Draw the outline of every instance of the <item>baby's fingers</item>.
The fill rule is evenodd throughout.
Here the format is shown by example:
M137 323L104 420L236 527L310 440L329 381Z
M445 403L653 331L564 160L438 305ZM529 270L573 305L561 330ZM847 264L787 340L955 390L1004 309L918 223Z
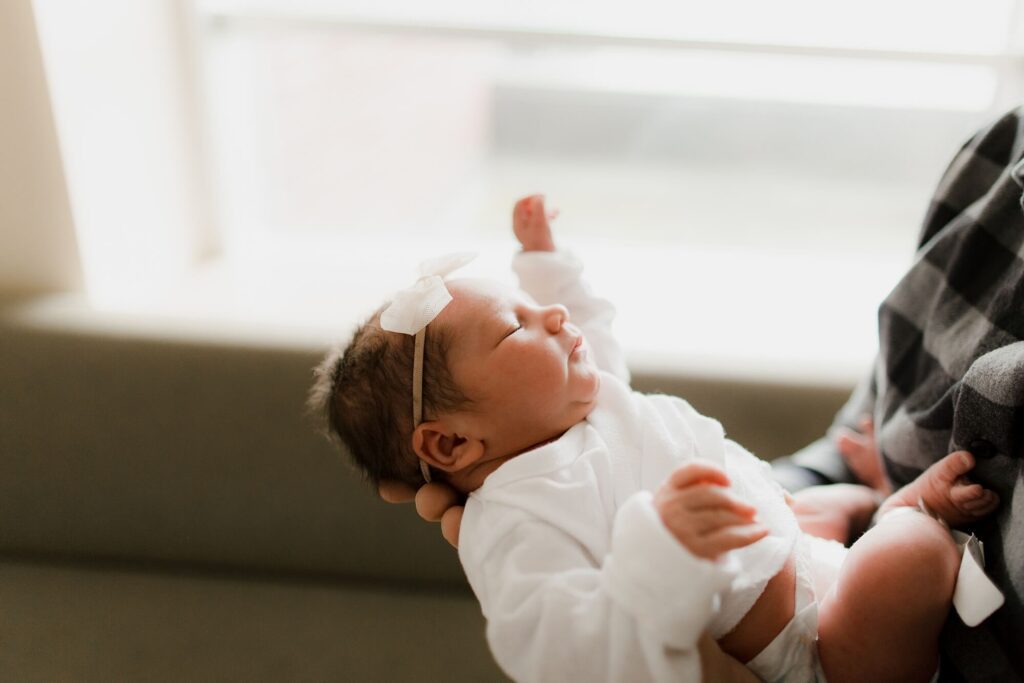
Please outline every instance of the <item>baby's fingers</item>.
M739 500L726 490L718 486L704 485L690 487L681 491L674 492L682 506L688 510L693 511L708 509L718 509L732 511L749 519L756 513L756 509L752 506Z
M517 201L514 207L513 214L514 223L524 225L528 223L536 225L541 218L547 219L547 213L544 204L544 196L539 194L535 194L523 198Z
M769 535L769 529L760 523L752 523L741 526L733 526L722 528L703 537L700 544L703 551L702 556L709 559L714 559L725 552L750 545Z
M515 206L513 213L513 232L525 251L555 251L555 247L544 202L544 195L531 195L518 201Z
M720 486L728 486L730 482L725 472L715 464L704 462L690 462L679 467L669 475L668 484L676 488L683 488L698 483L716 484Z
M753 515L742 514L730 509L710 508L700 511L694 515L692 524L695 533L699 535L708 535L723 528L750 525Z

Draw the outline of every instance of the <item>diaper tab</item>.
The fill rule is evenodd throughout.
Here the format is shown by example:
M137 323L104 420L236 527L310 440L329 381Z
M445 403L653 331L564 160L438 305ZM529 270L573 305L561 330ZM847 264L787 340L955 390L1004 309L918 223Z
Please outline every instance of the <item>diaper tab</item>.
M962 557L953 598L953 604L962 621L969 627L977 626L1003 605L1005 599L1001 591L984 572L984 551L983 544L976 536L953 530L952 533Z

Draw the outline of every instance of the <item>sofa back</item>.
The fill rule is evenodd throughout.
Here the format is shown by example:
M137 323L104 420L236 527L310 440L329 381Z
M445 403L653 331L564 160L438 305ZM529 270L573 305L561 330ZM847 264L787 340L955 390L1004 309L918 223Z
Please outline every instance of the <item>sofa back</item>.
M309 574L466 587L456 555L441 538L436 526L422 523L410 507L382 503L351 467L316 431L304 408L312 370L322 354L320 347L233 341L212 336L130 331L105 324L85 324L57 314L29 317L0 313L0 554L16 556L180 564L235 570ZM635 388L684 395L697 409L720 419L731 436L761 455L780 455L819 436L847 391L636 375Z

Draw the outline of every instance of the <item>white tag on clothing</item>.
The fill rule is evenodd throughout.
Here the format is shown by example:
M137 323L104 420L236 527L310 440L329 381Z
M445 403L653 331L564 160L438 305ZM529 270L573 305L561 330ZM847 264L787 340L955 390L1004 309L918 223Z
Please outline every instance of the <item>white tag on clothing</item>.
M953 599L953 604L963 622L970 627L977 626L1003 605L1005 598L999 589L984 572L984 550L982 542L974 536L953 530L952 534L962 554L962 558Z

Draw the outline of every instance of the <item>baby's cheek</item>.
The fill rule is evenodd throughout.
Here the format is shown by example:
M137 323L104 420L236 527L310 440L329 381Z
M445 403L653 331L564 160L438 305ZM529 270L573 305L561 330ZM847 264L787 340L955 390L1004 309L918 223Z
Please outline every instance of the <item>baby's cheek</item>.
M547 373L545 369L537 366L535 362L528 358L521 357L512 362L505 364L501 370L502 376L496 379L507 391L528 396L540 390L545 380Z

